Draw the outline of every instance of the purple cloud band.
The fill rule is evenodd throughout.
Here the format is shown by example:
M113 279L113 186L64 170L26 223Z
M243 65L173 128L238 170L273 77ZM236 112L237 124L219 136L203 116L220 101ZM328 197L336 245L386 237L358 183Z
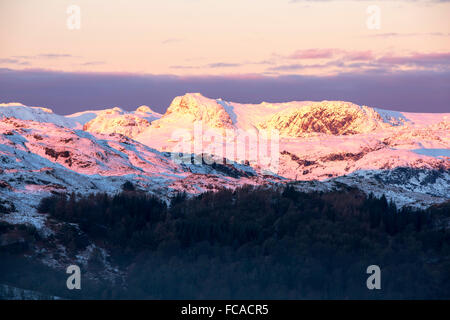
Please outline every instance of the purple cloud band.
M0 69L0 102L15 101L30 105L46 106L61 114L68 114L82 110L118 106L130 110L144 104L154 107L156 111L164 112L174 97L189 92L200 92L209 97L244 103L281 102L296 100L344 100L366 105L402 111L419 112L449 112L450 90L450 71L411 71L384 73L376 71L361 73L350 73L324 77L291 75L270 77L254 76L222 76L180 77L168 75L150 75L54 72L39 70L22 71L7 69Z

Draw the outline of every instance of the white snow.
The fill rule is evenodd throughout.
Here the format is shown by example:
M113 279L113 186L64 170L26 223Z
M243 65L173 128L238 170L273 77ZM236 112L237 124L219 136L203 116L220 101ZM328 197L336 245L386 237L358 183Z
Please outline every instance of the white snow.
M419 149L413 149L412 151L419 154L435 157L437 158L442 157L446 157L450 158L450 149L433 149L421 148Z
M341 101L299 101L280 103L243 104L207 98L198 93L194 93L175 98L166 113L162 116L146 106L140 106L136 111L128 112L120 108L79 112L68 116L57 115L47 108L25 106L19 103L0 104L0 187L0 198L14 202L17 212L1 215L0 219L18 223L27 221L44 230L45 215L37 214L35 209L41 198L54 192L118 192L125 181L132 181L137 186L166 200L179 190L195 194L224 187L235 188L244 184L277 186L288 181L297 181L296 185L303 190L328 190L337 186L337 182L360 188L366 192L385 193L401 205L426 206L448 200L450 192L450 114L418 114L397 112L357 105ZM279 129L281 134L279 142L279 165L271 176L266 176L268 168L260 165L256 159L239 158L227 168L202 164L188 164L175 161L170 152L179 152L179 141L192 146L195 121L202 121L203 133L209 130L225 139L202 141L201 145L214 153L216 160L224 156L215 152L244 132L258 134L265 129ZM173 136L179 130L189 134L183 136ZM238 163L244 160L251 160L248 166ZM412 170L406 175L401 168L408 168Z

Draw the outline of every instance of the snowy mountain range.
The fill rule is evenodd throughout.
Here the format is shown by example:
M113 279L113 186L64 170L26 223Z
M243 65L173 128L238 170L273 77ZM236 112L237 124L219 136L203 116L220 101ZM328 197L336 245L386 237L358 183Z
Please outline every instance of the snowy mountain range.
M14 103L0 104L0 210L9 213L0 215L0 219L16 223L27 221L42 228L46 217L36 213L36 207L42 197L59 192L118 192L127 180L138 187L169 201L172 196L182 191L192 194L223 188L234 188L245 184L264 185L277 188L289 183L302 190L329 190L352 187L380 196L384 194L400 206L425 207L450 200L450 114L405 113L374 108L341 101L299 101L280 103L243 104L207 98L198 93L191 93L175 98L164 114L159 114L147 106L141 106L131 113L116 107L104 110L85 111L66 116L54 114L50 109ZM261 146L245 142L255 136L261 141L262 133L276 132L277 146L270 149L271 157L276 157L276 167L261 164ZM230 144L237 149L243 144L244 151L223 152Z

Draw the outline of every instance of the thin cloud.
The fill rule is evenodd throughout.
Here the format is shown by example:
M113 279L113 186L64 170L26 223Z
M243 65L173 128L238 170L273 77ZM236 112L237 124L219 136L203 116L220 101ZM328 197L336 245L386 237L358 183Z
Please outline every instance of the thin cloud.
M377 54L371 50L361 51L350 51L349 50L331 49L310 49L298 51L283 58L290 60L294 59L298 60L307 61L313 59L322 59L327 61L321 64L295 63L286 63L277 65L267 69L266 71L271 72L275 71L280 72L286 72L313 69L317 69L331 71L334 73L339 73L351 71L358 72L377 70L385 72L390 72L404 68L414 68L424 70L450 69L450 52L424 53L417 52L409 54Z
M67 58L74 57L73 55L69 54L60 54L48 53L46 54L40 54L35 57L39 58L54 59L64 58Z
M253 62L249 62L246 64L261 65L273 65L275 62L272 60L263 60L259 61Z
M349 61L358 60L366 60L373 59L373 53L370 51L349 51L340 49L328 48L323 49L314 49L298 50L292 54L286 57L289 59L313 60L316 59L329 59L338 57L342 60L351 60Z
M86 66L101 65L106 64L106 62L104 61L90 61L82 63L79 65Z
M445 52L441 53L414 53L410 55L391 55L393 54L386 55L377 59L377 62L389 64L402 65L419 65L424 66L437 65L441 65L450 66L450 52Z
M299 50L288 56L288 58L293 59L321 59L330 58L334 56L338 53L338 49L308 49L304 50Z
M167 44L176 43L183 41L183 39L179 38L170 38L166 39L160 42L162 43L160 44L165 44L163 45Z
M347 72L370 72L376 71L387 73L404 68L414 68L422 70L435 70L439 68L450 69L450 53L414 53L407 55L382 54L369 50L346 50L331 48L325 48L323 49L312 49L298 50L292 54L287 56L283 56L279 55L278 64L271 60L255 61L257 62L231 63L219 62L196 66L192 65L174 65L169 67L172 69L196 69L235 68L247 65L261 64L271 66L263 71L269 73L278 72L284 74L291 72L295 72L311 70L320 70L326 74L337 74ZM310 63L317 60L326 60L322 63ZM294 60L300 60L291 63Z
M343 63L339 61L330 61L325 63L319 64L289 64L281 65L269 68L267 71L293 71L297 70L316 69L325 69L331 67L342 67Z
M366 37L375 38L383 38L404 37L412 37L429 36L442 37L446 37L450 36L450 33L435 32L421 33L396 33L393 32L389 33L384 33L367 35Z
M372 51L368 50L369 51L355 51L345 52L343 59L347 61L353 61L370 60L374 59L374 54Z
M22 61L17 59L7 58L0 58L0 64L5 64L22 65L30 65L30 63L26 61Z
M80 58L79 56L75 56L70 54L48 53L42 53L44 54L28 55L23 55L13 56L13 58L28 59L52 59L71 58Z
M174 66L170 66L169 68L174 69L196 69L201 68L197 66L181 65L172 65Z
M204 65L199 66L183 65L176 65L170 66L170 68L175 69L192 69L211 68L227 68L238 67L243 65L245 64L237 63L230 63L218 62L216 63L212 63Z
M269 68L268 71L294 71L298 70L305 69L305 65L299 64L288 64L286 65L281 65Z
M211 68L223 68L238 67L242 65L243 64L233 63L227 63L219 62L217 63L213 63L206 65L206 67Z

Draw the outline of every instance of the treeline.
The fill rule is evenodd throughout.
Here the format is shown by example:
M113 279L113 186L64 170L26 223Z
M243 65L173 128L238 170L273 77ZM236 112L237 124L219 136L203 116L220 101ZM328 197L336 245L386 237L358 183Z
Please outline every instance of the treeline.
M356 189L324 193L319 192L309 193L299 192L289 185L283 192L247 186L234 191L228 190L206 193L191 199L181 195L168 206L157 198L130 188L114 197L105 194L79 195L54 195L41 201L38 211L48 213L53 219L77 224L89 239L102 246L112 253L112 262L126 272L126 288L113 288L113 297L134 298L247 298L254 299L353 298L450 298L450 231L444 226L450 217L449 204L428 210L398 209L384 198L368 197ZM382 290L371 291L366 288L366 267L373 264L380 265L382 272Z

